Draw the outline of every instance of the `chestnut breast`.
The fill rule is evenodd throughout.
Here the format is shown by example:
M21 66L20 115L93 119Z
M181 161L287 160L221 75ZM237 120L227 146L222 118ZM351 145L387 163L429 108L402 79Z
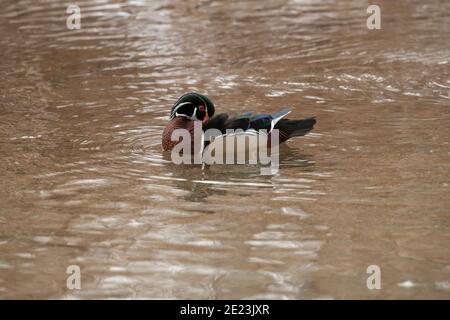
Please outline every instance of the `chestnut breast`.
M179 129L184 129L189 131L191 135L191 140L192 146L194 141L193 137L194 129L194 121L183 117L175 117L170 121L164 129L162 136L162 146L165 151L171 151L176 145L182 141L182 137L177 141L172 141L171 136L174 130Z

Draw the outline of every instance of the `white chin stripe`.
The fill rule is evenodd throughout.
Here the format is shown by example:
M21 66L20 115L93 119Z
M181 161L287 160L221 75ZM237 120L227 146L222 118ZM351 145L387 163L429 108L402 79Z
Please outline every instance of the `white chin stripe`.
M184 102L179 104L174 108L174 110L172 112L172 116L183 116L178 114L177 115L177 110L182 106L190 104L193 104L190 102Z
M196 118L196 113L197 109L195 106L192 116L189 116L185 114L180 114L175 111L175 117L184 117L191 120L197 120L199 121L197 117ZM189 104L191 103L189 102L188 102Z
M195 107L193 113L191 117L192 120L198 120L196 116L197 107Z
M175 113L174 117L184 117L189 119L190 117L184 114L181 114Z

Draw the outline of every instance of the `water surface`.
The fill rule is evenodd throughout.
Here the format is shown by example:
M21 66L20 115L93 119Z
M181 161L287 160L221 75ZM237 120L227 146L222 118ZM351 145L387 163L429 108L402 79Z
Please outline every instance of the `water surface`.
M450 2L443 0L378 1L382 11L382 30L371 31L366 28L366 1L299 0L235 1L132 0L128 1L85 0L76 2L82 9L81 30L66 29L66 3L60 1L2 0L0 26L0 298L190 298L195 299L450 298L450 143L450 35ZM311 135L290 141L281 149L280 170L276 176L261 176L258 166L176 166L162 154L160 140L171 106L178 96L191 89L206 93L215 101L218 112L272 112L290 105L295 117L317 116L318 124ZM82 274L82 290L66 289L67 266L79 264ZM367 266L379 265L382 273L382 290L367 290Z

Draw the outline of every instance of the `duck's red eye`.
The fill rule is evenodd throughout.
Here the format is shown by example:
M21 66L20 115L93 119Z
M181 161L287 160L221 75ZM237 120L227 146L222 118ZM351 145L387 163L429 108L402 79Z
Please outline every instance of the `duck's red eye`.
M204 112L205 111L205 107L202 105L201 105L198 107L199 111Z

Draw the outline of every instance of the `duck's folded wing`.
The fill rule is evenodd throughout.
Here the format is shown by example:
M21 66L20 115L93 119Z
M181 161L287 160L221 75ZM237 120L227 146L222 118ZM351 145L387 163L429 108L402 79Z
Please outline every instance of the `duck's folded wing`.
M205 131L209 129L218 129L223 134L225 134L227 130L238 130L240 129L244 131L251 130L257 131L262 130L266 130L267 133L273 130L278 121L288 114L291 110L286 109L270 114L263 114L255 115L251 112L247 112L231 117L224 113L218 115L213 117L203 124L203 130Z
M271 132L277 123L278 121L291 112L292 111L288 109L284 109L284 110L279 111L272 114L263 114L252 116L250 119L250 127L255 130L266 130L267 132Z
M225 128L225 124L228 119L228 114L224 113L214 116L204 123L202 127L203 131L207 131L209 129L217 129L223 132Z

